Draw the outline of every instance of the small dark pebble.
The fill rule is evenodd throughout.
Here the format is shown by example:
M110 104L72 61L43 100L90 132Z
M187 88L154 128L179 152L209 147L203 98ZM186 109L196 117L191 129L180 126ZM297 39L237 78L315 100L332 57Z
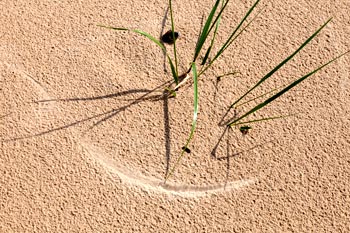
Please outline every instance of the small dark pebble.
M241 127L240 128L240 132L244 135L248 134L249 129L251 129L251 127L249 126L243 126Z
M182 151L183 150L188 153L191 153L191 150L190 149L186 147L182 147Z
M172 44L174 43L174 39L172 33L172 31L170 30L168 31L163 35L161 39L162 41L163 42L168 44ZM174 32L175 40L180 36L180 33L176 32Z

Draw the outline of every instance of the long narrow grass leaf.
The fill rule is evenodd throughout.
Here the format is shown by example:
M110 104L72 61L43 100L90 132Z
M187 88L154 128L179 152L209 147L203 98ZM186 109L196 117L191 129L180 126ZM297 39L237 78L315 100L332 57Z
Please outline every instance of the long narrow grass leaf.
M223 12L227 6L230 0L228 0L224 3L223 1L222 6L220 10L212 24L207 34L209 34L216 24L219 19L220 21L221 16L223 13Z
M323 68L341 57L350 52L350 51L348 51L340 55L326 63L322 65L313 71L302 77L298 79L276 94L269 98L263 102L259 104L246 113L240 117L229 123L228 122L228 126L231 126L238 122L249 115L255 112L264 107L273 101L281 96L292 88L294 87L303 81L307 78L314 74Z
M239 32L237 36L236 34L237 32L241 27L244 22L252 12L259 2L261 0L257 0L253 6L251 7L243 18L232 33L231 34L224 44L219 50L208 65L200 71L199 76L203 74L213 63L216 59L220 57L222 54L232 43L253 21L260 13L261 11Z
M249 100L242 103L239 103L241 104L234 106L237 108L253 101L269 94L274 92L280 88L276 88L272 90L262 94Z
M212 20L214 16L220 2L220 0L216 0L216 1L207 19L200 36L198 40L197 47L196 45L195 52L193 62L195 62L207 38L209 33L209 29L211 25Z
M185 146L184 146L180 155L176 161L172 169L167 175L165 178L165 181L173 174L175 170L178 166L181 160L184 155L185 151L187 150L188 146L194 135L195 130L197 122L198 110L198 78L197 71L195 63L192 63L192 67L194 84L194 110L192 124L190 134L186 142Z
M249 124L263 121L271 120L275 119L284 118L295 115L296 114L289 114L291 115L286 115L278 116L270 117L259 119L249 121L241 122L236 123L231 126L233 126L245 124Z
M260 1L261 0L257 0L252 7L251 7L243 18L232 33L231 34L222 47L219 51L217 56L219 56L227 47L227 46L231 41L231 40L235 35L240 28L243 24L245 21L253 11L257 5Z
M201 65L205 65L206 62L208 58L212 48L212 45L210 45L207 50L203 59L201 63Z
M325 22L321 27L308 38L298 49L284 60L273 69L267 74L250 89L236 101L230 106L231 108L235 105L253 90L261 84L270 77L286 63L291 59L302 49L325 27L332 19L331 17L330 19Z
M214 43L217 33L221 19L221 16L216 23L216 25L213 35L210 46L208 48L206 52L202 62L201 65L205 65L208 58L210 54L212 48L214 44Z
M167 55L168 60L171 70L175 83L178 84L179 82L178 75L175 67L171 59L168 55L167 53L166 57Z
M265 11L265 7L264 7L253 17L254 18L250 20L240 31L237 35L233 37L223 50L222 52L223 52L238 38L252 23L261 13L261 11L262 13L264 9Z

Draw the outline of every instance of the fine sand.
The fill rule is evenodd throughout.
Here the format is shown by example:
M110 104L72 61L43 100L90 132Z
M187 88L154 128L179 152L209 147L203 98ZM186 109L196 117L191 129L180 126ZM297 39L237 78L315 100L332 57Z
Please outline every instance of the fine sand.
M179 167L165 184L163 178L173 165L189 135L193 112L193 83L188 82L177 92L177 97L168 99L161 97L163 90L172 79L169 67L161 50L145 37L126 32L117 32L95 26L99 24L142 29L158 38L170 28L166 1L128 1L106 0L54 1L0 0L0 232L350 232L350 55L345 56L319 72L249 119L289 114L297 114L291 117L253 124L250 132L244 136L236 127L228 130L222 125L232 114L222 119L228 106L271 69L291 53L308 37L329 18L333 16L333 21L299 54L252 94L248 99L270 90L287 84L350 48L350 0L310 0L261 1L257 10L264 9L261 14L199 81L199 112L196 133L190 145L191 153L185 155ZM182 36L177 40L180 72L186 71L192 58L203 16L207 16L214 1L190 1L180 0L173 3L176 28ZM217 43L223 42L254 1L235 0L230 3L223 17ZM240 75L223 78L218 84L215 76L238 70ZM253 106L254 102L237 109L239 115ZM167 46L171 55L172 47Z

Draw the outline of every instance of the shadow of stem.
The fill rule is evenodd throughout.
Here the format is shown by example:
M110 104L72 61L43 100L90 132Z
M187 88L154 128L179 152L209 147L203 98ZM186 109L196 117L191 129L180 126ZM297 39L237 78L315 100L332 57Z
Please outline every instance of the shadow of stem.
M44 131L34 134L9 139L1 140L1 142L5 142L21 140L42 136L57 131L66 129L74 126L91 120L100 117L104 116L103 118L92 125L88 130L90 130L105 121L134 105L136 105L143 101L150 100L150 99L157 100L161 100L164 94L159 95L154 95L150 97L149 95L162 88L170 84L173 81L168 81L164 83L151 90L145 89L138 89L132 90L111 94L101 96L89 97L82 97L63 99L57 99L43 100L35 101L35 103L51 102L55 101L58 102L81 101L88 101L99 100L109 98L113 98L130 94L135 93L146 93L141 96L132 102L119 108L115 108L105 112L98 114L96 114L90 117L67 124L60 126Z

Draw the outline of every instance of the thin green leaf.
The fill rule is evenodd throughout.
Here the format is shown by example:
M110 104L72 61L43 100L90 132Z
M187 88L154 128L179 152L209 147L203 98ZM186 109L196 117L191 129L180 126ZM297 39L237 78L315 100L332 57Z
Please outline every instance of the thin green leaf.
M217 53L208 65L199 72L199 76L203 74L213 63L216 59L220 57L223 52L231 45L234 40L238 38L238 37L254 20L261 12L262 10L240 31L236 36L237 31L241 28L241 27L244 22L252 12L259 2L261 0L257 0L255 3L248 11L241 21L235 29L231 34L224 44Z
M279 64L272 70L267 74L255 85L243 95L236 101L229 107L231 108L241 100L253 90L261 84L270 77L286 63L291 59L302 49L321 31L332 19L331 17L329 20L328 20L313 34L293 53L284 60Z
M214 32L211 42L211 43L206 52L202 62L201 65L204 65L206 62L208 58L214 43L217 33L221 19L221 18L220 16L217 22L216 21L216 26Z
M274 92L280 88L276 88L272 90L262 94L258 96L247 101L235 106L237 108L253 101L260 98L273 92Z
M208 36L209 32L209 28L211 25L212 20L219 4L220 2L220 0L216 0L216 1L207 19L200 36L196 46L195 51L193 62L195 62Z
M206 62L208 58L212 48L212 45L210 45L207 50L203 59L201 65L205 65Z
M171 70L175 83L178 85L179 81L176 69L171 59L168 55L167 53L166 55L168 59L168 60Z
M161 48L164 50L165 50L165 48L163 44L158 40L146 32L136 29L132 30L130 31L132 31L139 34L144 36L151 40L155 43Z
M251 24L261 13L266 8L264 7L253 17L254 18L250 20L246 25L246 27L245 25L236 36L231 39L231 40L226 46L222 52L226 50L241 34L248 28Z
M115 27L101 25L97 25L97 26L105 28L114 30L127 31L131 31L140 35L144 36L152 41L158 46L159 46L166 55L168 59L168 60L172 73L175 83L178 84L178 77L175 66L174 65L171 59L167 53L165 46L158 40L154 37L146 32L136 29L119 28Z
M194 83L194 110L192 124L190 134L186 142L185 146L184 146L180 155L176 161L173 167L170 172L166 175L165 180L165 181L173 174L175 170L178 166L188 146L194 135L195 128L196 128L198 112L198 76L196 66L196 65L193 61L192 66L193 75Z
M234 126L238 125L247 124L254 123L264 121L276 119L288 117L296 114L292 114L290 115L286 115L280 116L270 117L259 119L248 121L236 123L231 126Z
M129 31L129 29L125 28L120 28L108 26L98 24L98 25L96 26L101 27L114 30Z
M261 0L257 0L254 4L248 11L241 21L237 26L225 43L219 51L218 54L220 54L214 57L220 56L220 55L227 47L227 46L231 41L231 40L240 28L244 22L249 16L253 11L257 5L260 1Z
M348 51L344 53L326 63L322 65L313 71L302 77L298 79L276 94L269 98L265 101L259 104L243 115L237 119L227 124L229 126L231 126L238 122L242 119L255 112L264 107L276 99L281 96L292 88L300 83L310 76L314 74L323 68L341 57L350 52L350 51Z
M222 6L219 13L217 15L210 28L211 29L209 29L207 34L209 34L213 28L216 24L218 20L220 20L222 14L228 4L230 0L228 0L224 3L223 1Z

